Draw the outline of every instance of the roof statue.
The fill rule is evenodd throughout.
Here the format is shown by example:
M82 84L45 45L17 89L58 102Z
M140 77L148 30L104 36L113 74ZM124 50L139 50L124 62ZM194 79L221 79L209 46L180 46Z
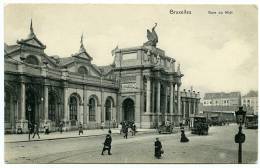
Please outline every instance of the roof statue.
M151 32L148 28L147 31L147 37L148 41L143 44L147 46L152 46L156 47L156 45L158 42L158 37L156 31L155 33L155 29L157 25L157 23L155 23L155 25L152 29L152 30Z
M179 75L181 73L180 68L180 63L178 63L177 72Z
M116 52L119 48L118 49L118 44L111 52L112 56L114 56Z
M33 29L32 18L31 20L30 27L30 31L29 38L31 38L35 36Z
M83 39L84 37L82 32L80 43L80 52L85 52L86 51L83 43Z

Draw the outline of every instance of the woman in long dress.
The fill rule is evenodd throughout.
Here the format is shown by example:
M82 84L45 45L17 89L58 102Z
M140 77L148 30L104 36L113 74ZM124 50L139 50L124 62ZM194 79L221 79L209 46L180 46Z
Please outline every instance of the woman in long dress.
M160 141L159 142L159 138L156 138L156 140L154 144L155 148L155 152L154 156L158 159L162 158L161 157L162 151L162 145Z

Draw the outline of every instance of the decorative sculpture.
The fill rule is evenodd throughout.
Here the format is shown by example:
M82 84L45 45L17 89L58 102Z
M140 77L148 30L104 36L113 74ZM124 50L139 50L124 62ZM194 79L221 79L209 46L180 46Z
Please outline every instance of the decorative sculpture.
M148 41L143 44L146 46L152 46L156 47L156 45L158 42L158 37L156 31L155 33L155 29L157 25L157 23L155 23L155 25L152 29L152 33L148 28L147 31L147 37Z

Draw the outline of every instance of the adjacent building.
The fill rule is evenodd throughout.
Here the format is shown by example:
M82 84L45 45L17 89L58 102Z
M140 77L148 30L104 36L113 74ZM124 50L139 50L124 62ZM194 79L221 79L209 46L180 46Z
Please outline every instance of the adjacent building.
M41 129L46 123L52 131L56 131L62 121L65 130L70 130L77 129L79 123L83 124L84 128L92 129L100 127L101 123L104 123L106 127L111 127L113 123L119 123L124 120L129 121L134 121L138 128L152 128L166 121L169 121L177 125L185 119L190 118L198 113L200 98L199 93L192 90L181 92L181 80L183 76L180 66L175 67L175 59L166 55L165 51L155 46L158 41L154 26L149 35L148 41L141 46L125 48L117 48L113 50L114 60L112 64L105 66L98 66L92 63L93 58L84 47L82 35L78 52L68 57L62 57L55 55L47 55L45 52L46 46L39 40L34 32L33 27L31 22L30 32L27 38L18 40L16 44L11 45L5 44L4 53L4 73L5 71L4 85L5 132L15 133L19 129L27 133L29 123L38 123Z
M246 95L242 96L241 100L241 104L247 112L247 114L251 114L258 115L258 91L254 91L253 90L249 91Z
M215 93L205 93L205 95L203 99L203 114L209 117L214 116L218 116L223 119L226 120L230 120L230 121L234 120L234 115L236 110L238 110L238 107L241 106L241 93L239 92L232 92L228 93L222 92L217 92Z

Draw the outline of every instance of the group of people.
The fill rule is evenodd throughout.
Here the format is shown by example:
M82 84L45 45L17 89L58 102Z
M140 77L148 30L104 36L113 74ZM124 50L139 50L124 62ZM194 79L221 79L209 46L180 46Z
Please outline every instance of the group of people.
M136 126L134 122L128 122L125 121L120 123L121 126L122 124L122 131L124 134L124 138L128 139L127 138L128 134L128 128L130 128L132 133L132 136L134 136L136 132ZM108 151L108 155L112 155L111 150L112 139L111 132L110 128L103 144L103 148L101 154L102 155L104 155L104 151ZM164 152L162 145L162 144L159 139L160 138L156 138L156 140L154 143L155 151L154 149L154 154L155 158L160 159L162 155ZM39 131L39 127L37 123L33 124L29 123L29 141L30 139L30 135L33 134L32 138L34 138L36 134L40 140ZM186 137L184 127L182 123L180 124L181 136L180 142L189 142L189 139ZM82 134L83 134L83 126L80 122L78 129L79 127L79 135ZM63 123L61 122L59 128L61 134L62 132ZM46 123L44 127L45 129L45 133L48 134L47 132L49 131ZM45 128L46 126L47 128L47 129ZM121 132L120 133L121 135Z
M102 155L104 155L104 152L107 151L108 151L108 155L112 155L111 150L112 145L110 144L112 144L112 140L111 131L109 130L108 134L106 136L105 140L103 144L103 148L101 154ZM162 155L164 152L162 147L162 143L160 142L159 138L156 138L156 141L154 143L155 148L154 155L157 159L160 159Z
M38 137L38 139L40 139L39 130L39 125L36 123L32 124L34 123L29 122L28 125L29 141L31 138L31 134L33 134L32 138L36 137L34 136L37 135ZM44 134L48 135L50 132L49 126L47 122L45 122L43 127L44 129ZM83 134L83 126L80 122L79 124L78 131L79 131L79 135L82 134ZM63 124L62 120L59 124L59 125L58 129L61 134L63 131Z
M40 139L39 132L39 127L37 123L31 124L33 123L28 123L28 127L29 137L29 141L32 133L33 134L32 138L36 137L34 136L37 135L38 137L38 139Z
M131 121L126 122L128 121L124 121L120 123L121 128L120 130L120 134L122 133L124 134L124 138L127 139L129 130L130 127L130 131L132 134L132 136L135 136L136 132L136 126L134 122L134 121L129 122Z

